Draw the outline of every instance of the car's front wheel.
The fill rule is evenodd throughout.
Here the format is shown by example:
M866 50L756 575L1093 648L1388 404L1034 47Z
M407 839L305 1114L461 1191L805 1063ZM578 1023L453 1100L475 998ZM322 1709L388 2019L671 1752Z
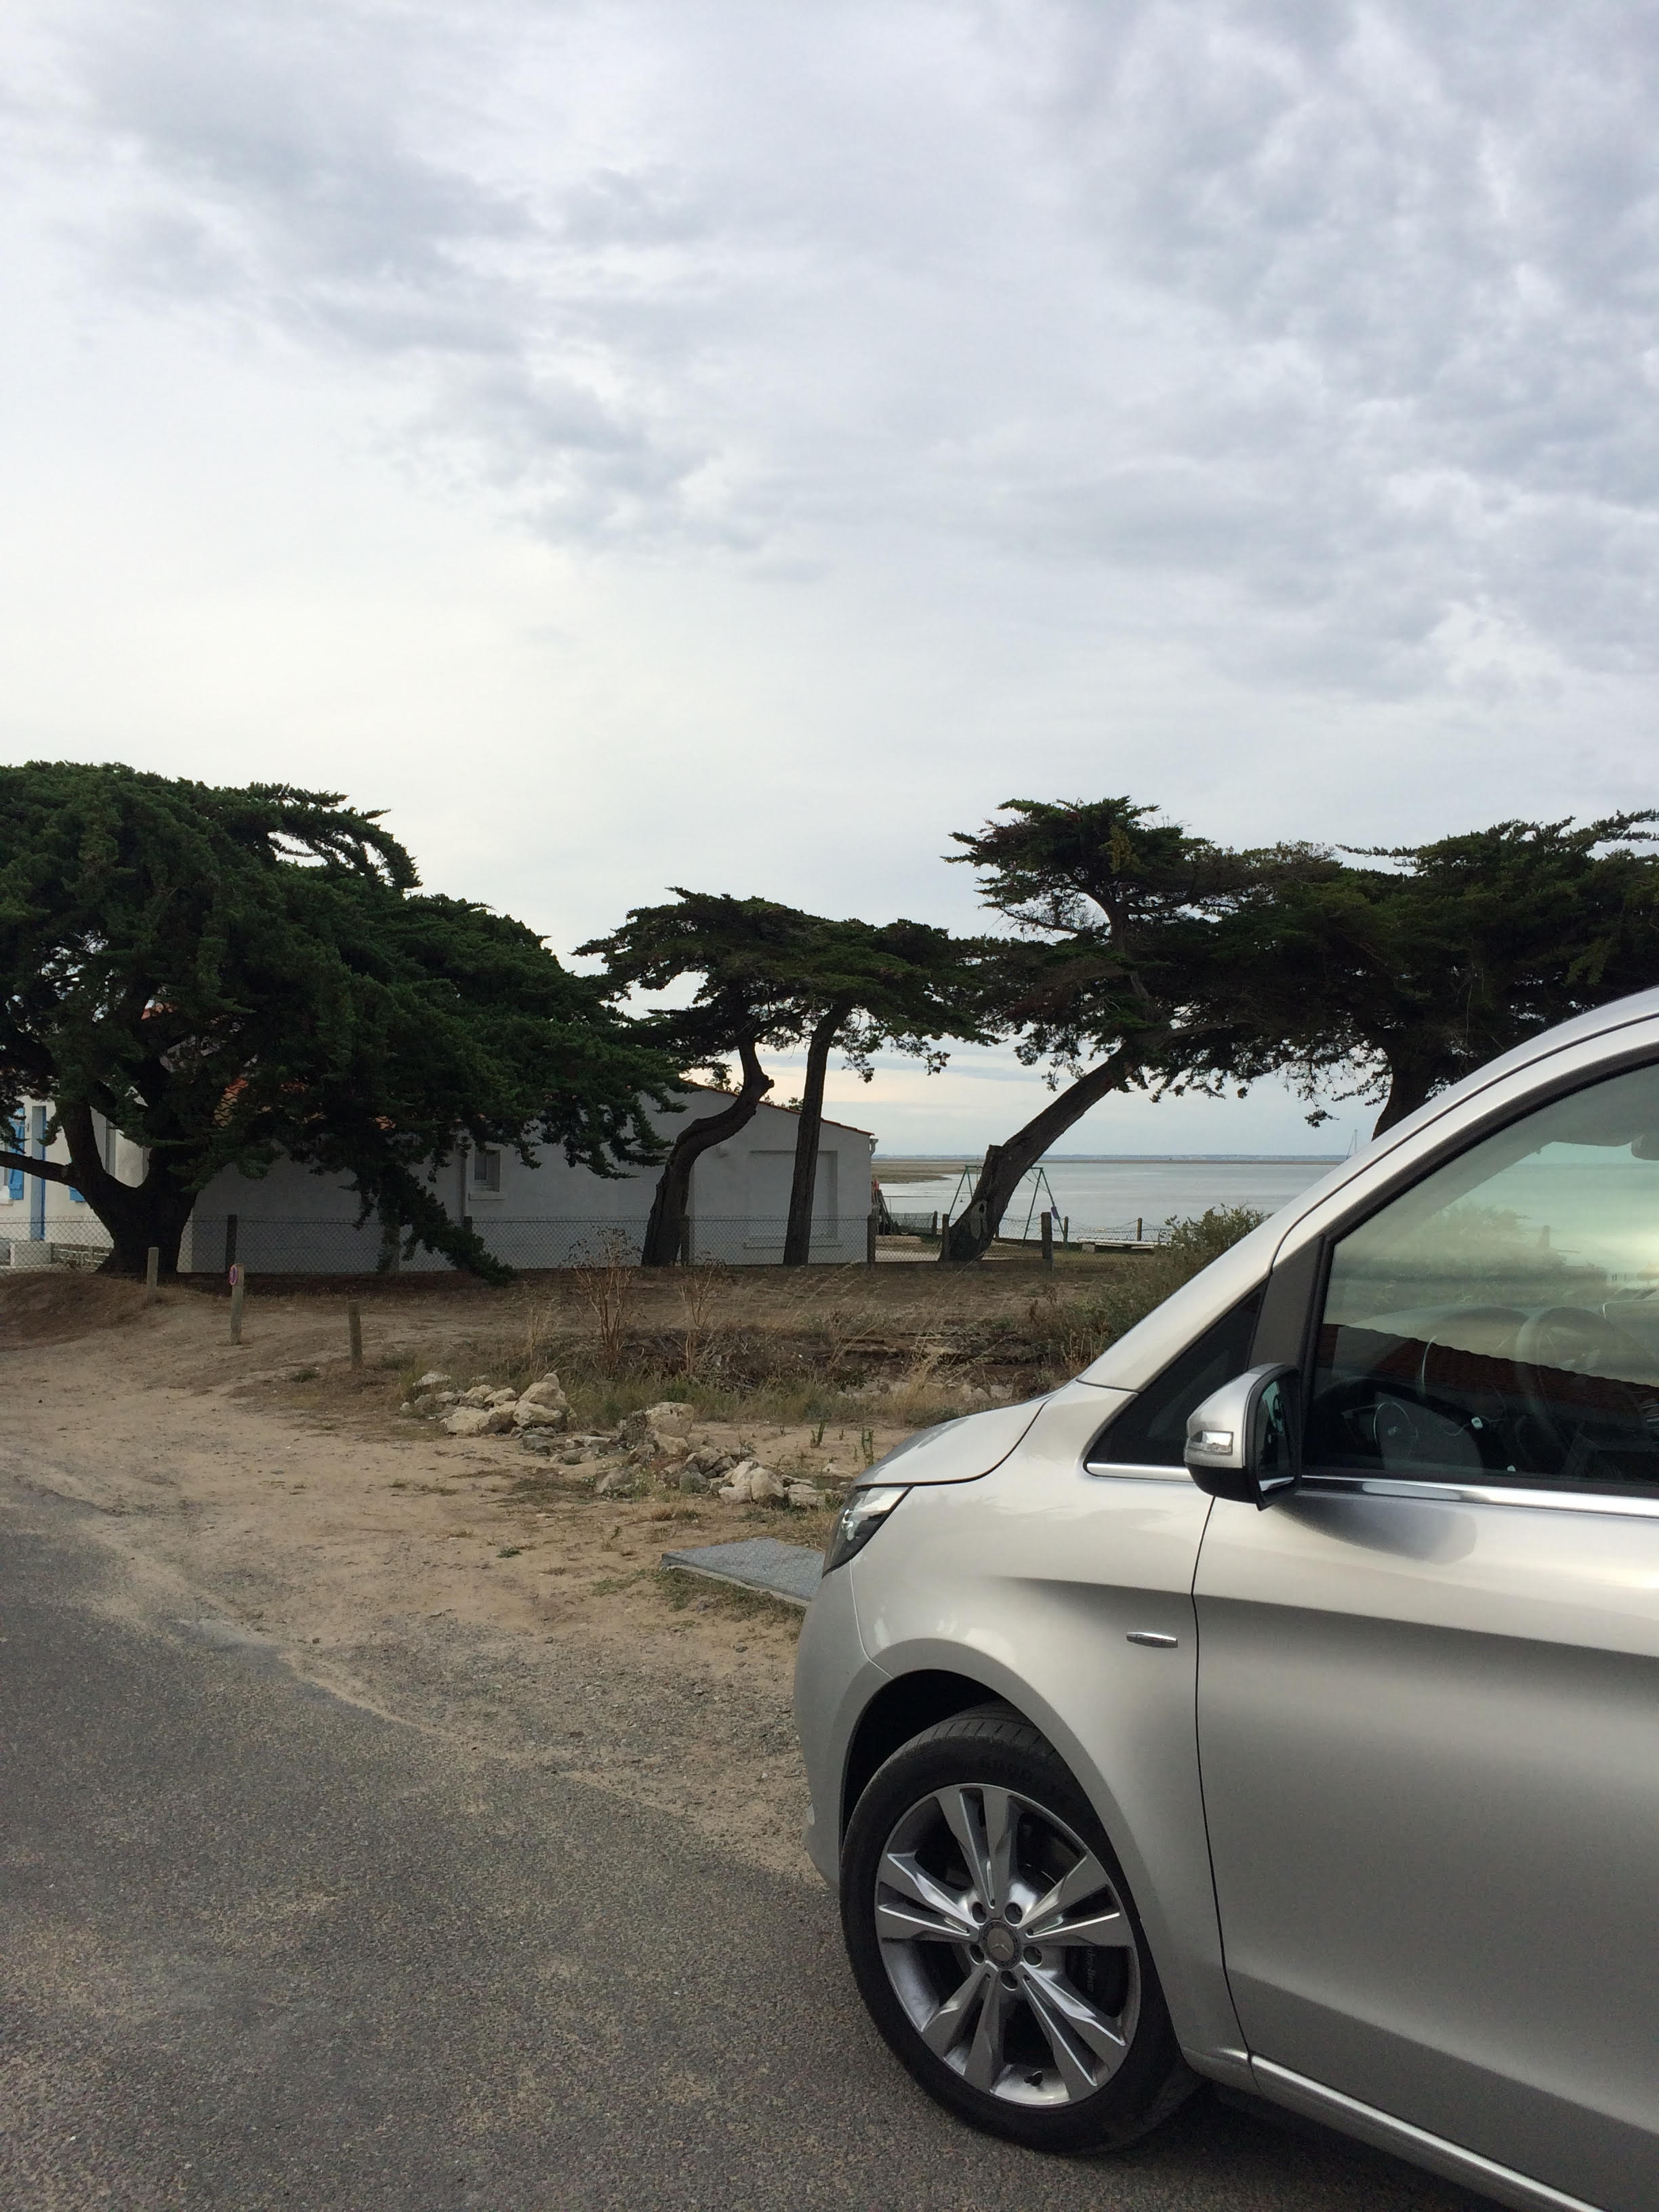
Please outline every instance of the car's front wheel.
M1144 1936L1116 1860L1085 1796L1042 1735L1005 1706L981 1708L933 1726L894 1754L871 1780L851 1819L842 1860L842 1907L848 1949L865 2003L893 2051L931 2095L975 2124L1036 2148L1070 2154L1123 2144L1155 2125L1190 2089Z

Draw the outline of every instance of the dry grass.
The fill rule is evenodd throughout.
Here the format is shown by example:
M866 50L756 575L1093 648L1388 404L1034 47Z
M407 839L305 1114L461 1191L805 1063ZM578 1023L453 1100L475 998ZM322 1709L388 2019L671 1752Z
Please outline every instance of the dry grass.
M67 1270L24 1273L0 1278L0 1348L70 1341L88 1334L131 1322L145 1309L144 1286L133 1281Z
M362 1289L368 1350L362 1369L349 1367L339 1284L254 1279L248 1296L249 1331L257 1331L260 1315L319 1326L331 1348L289 1370L277 1388L324 1419L390 1417L425 1370L442 1367L463 1387L478 1380L522 1387L552 1368L562 1376L578 1427L610 1428L634 1409L668 1396L690 1401L705 1423L831 1424L845 1436L923 1425L980 1405L1031 1395L1082 1370L1115 1339L1254 1222L1253 1215L1218 1213L1182 1226L1174 1243L1152 1255L1065 1255L1052 1273L1026 1258L963 1268L931 1265L809 1269L697 1267L642 1271L600 1253L588 1267L526 1277L501 1290L451 1276L427 1277L415 1297L398 1281ZM54 1343L133 1322L145 1310L142 1285L97 1276L53 1273L0 1281L0 1346ZM162 1307L216 1304L216 1285L180 1283L162 1291Z

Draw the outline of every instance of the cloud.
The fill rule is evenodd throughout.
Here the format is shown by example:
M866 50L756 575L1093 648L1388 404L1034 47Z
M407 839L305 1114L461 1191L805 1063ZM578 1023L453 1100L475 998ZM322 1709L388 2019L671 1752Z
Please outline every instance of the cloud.
M291 774L394 805L432 880L522 910L570 945L686 878L842 910L969 920L972 884L935 856L1006 795L1133 790L1217 837L1404 841L1516 812L1598 811L1650 796L1659 622L1659 101L1648 11L1606 1L1449 10L1422 0L15 0L0 40L0 234L22 342L0 364L0 445L9 486L7 744L216 775ZM963 1057L902 1111L988 1087Z
M981 542L995 557L1187 583L1165 613L1224 670L1389 696L1460 682L1451 638L1464 609L1518 640L1517 665L1651 670L1659 483L1652 282L1659 201L1652 76L1640 11L1601 4L1565 11L1194 0L1002 0L973 8L881 0L783 12L745 0L626 5L206 5L206 0L84 1L55 42L73 161L120 168L97 226L101 276L186 312L223 314L368 361L404 395L404 432L556 543L692 546L815 574L882 516L893 528Z

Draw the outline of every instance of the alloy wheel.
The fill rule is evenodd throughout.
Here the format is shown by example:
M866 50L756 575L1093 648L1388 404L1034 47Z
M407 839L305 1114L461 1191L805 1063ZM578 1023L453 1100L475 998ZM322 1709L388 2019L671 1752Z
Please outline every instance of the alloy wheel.
M901 2007L926 2047L973 2088L1012 2106L1062 2107L1093 2095L1116 2073L1133 2042L1143 1991L1139 1948L1130 1917L1107 1869L1066 1820L1028 1795L987 1783L966 1783L934 1790L914 1802L890 1829L877 1864L873 1919L883 1966Z

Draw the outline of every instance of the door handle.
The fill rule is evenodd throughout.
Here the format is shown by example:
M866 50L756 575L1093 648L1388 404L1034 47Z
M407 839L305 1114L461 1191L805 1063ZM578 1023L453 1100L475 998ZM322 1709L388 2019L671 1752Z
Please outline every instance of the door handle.
M1134 1631L1127 1632L1126 1640L1135 1644L1160 1649L1177 1649L1179 1639L1176 1636L1153 1631Z

